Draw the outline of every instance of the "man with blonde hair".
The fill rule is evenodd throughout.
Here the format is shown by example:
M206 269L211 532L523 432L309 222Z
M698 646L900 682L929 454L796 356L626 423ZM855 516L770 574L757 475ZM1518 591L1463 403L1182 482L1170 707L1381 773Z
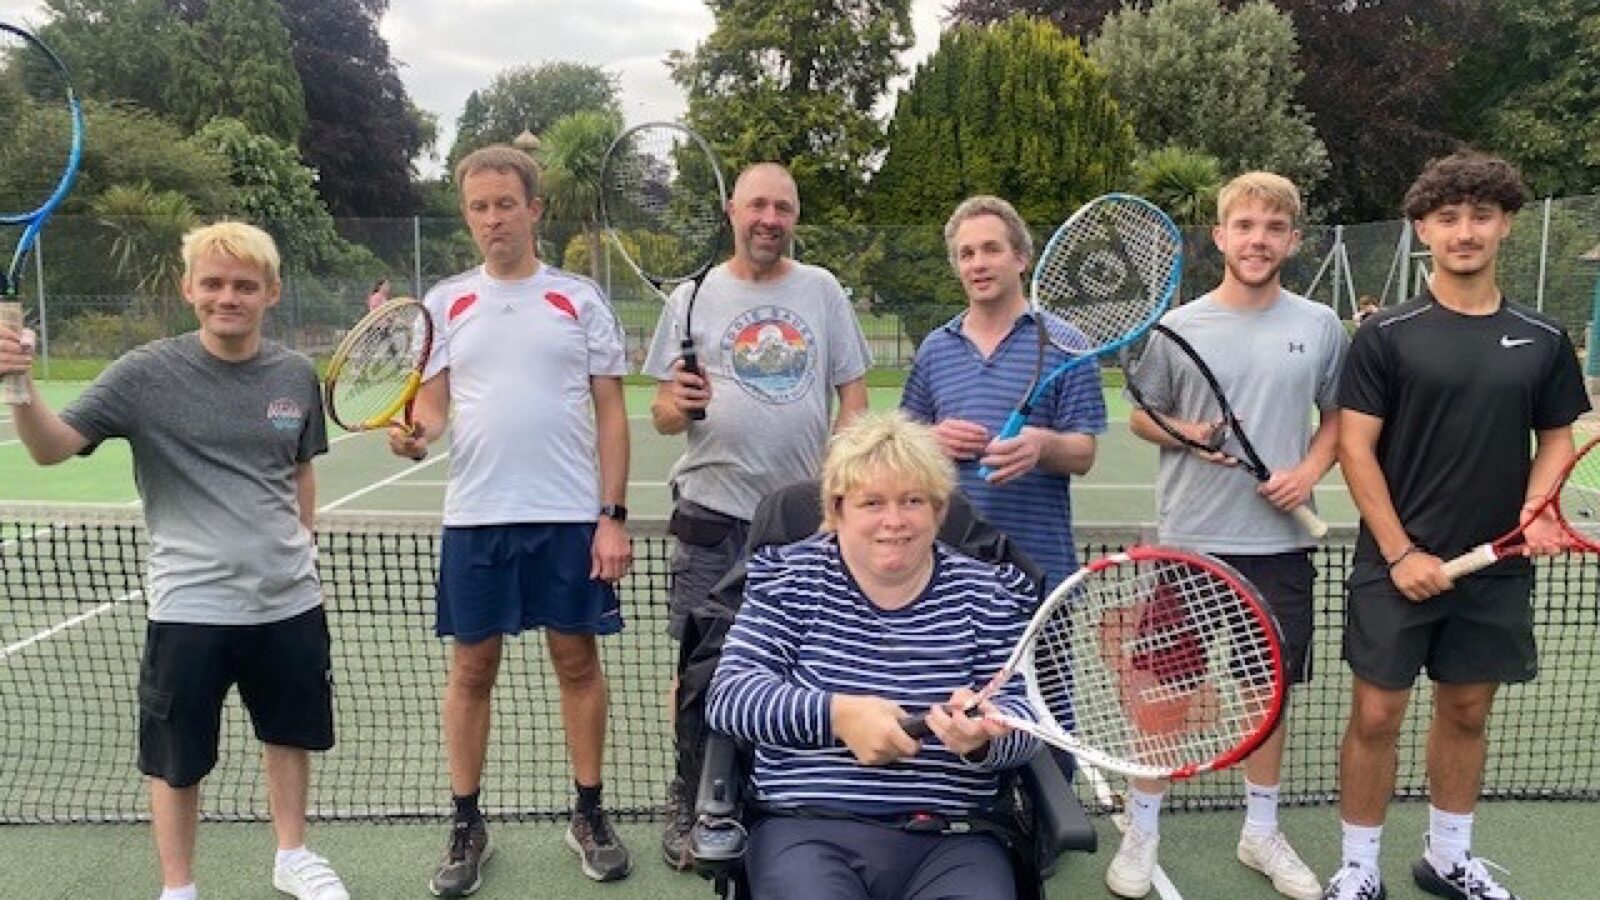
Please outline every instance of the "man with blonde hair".
M541 627L557 680L576 796L565 839L587 877L602 882L627 877L632 860L602 806L602 772L608 691L596 638L621 631L623 623L616 587L631 561L631 542L624 523L629 441L622 386L626 367L621 330L598 284L545 264L537 256L536 231L542 212L537 168L526 152L496 144L466 155L455 170L463 216L484 262L433 286L423 300L435 324L434 345L414 409L414 428L390 430L391 451L418 460L450 429L451 473L446 499L434 632L454 640L444 699L443 725L454 814L446 850L428 885L436 896L465 896L478 890L492 847L479 802L491 726L491 703L506 637Z
M143 345L120 358L57 416L29 381L29 402L11 407L17 434L36 462L48 466L94 450L111 437L130 442L150 540L147 637L139 677L139 767L149 778L153 828L164 887L161 900L191 900L198 896L192 873L199 813L199 784L217 761L221 708L229 688L236 685L264 746L263 765L278 849L272 876L276 889L304 900L348 900L348 893L327 861L304 847L311 750L327 750L334 742L329 637L314 557L315 486L312 459L328 449L318 380L310 360L262 337L262 321L280 296L279 255L269 235L247 224L224 222L190 231L183 239L182 293L198 319L197 331ZM32 335L0 327L0 373L29 373L32 361Z
M1133 433L1160 448L1158 537L1161 543L1208 552L1228 562L1259 588L1282 629L1286 667L1291 684L1309 679L1313 587L1312 540L1286 512L1311 501L1313 488L1334 462L1339 423L1334 393L1347 342L1341 322L1331 309L1284 290L1280 270L1299 245L1300 194L1289 180L1269 172L1247 172L1228 183L1219 194L1212 238L1224 261L1223 281L1211 292L1164 315L1162 325L1186 339L1215 374L1273 476L1261 485L1244 468L1217 466L1166 434L1147 413L1136 409L1129 418ZM1238 860L1266 875L1278 893L1301 900L1320 898L1322 887L1276 826L1285 729L1282 721L1273 735L1244 762L1246 819L1237 848ZM1129 825L1105 876L1110 890L1121 897L1142 897L1150 890L1159 841L1158 816L1165 783L1134 778L1127 802ZM1170 343L1157 341L1144 355L1153 375L1145 400L1200 438L1217 423L1197 420L1213 396L1196 369L1178 359ZM1312 408L1318 410L1318 426L1310 426Z

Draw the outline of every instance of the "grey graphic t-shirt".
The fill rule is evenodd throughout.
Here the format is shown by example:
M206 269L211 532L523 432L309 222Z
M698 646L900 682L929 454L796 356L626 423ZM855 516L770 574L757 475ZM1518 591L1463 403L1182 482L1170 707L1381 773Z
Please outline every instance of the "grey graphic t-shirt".
M144 345L120 358L61 414L64 421L89 440L88 454L107 438L128 439L151 540L148 580L149 618L162 621L238 625L279 621L310 610L322 601L314 563L312 534L299 522L294 473L298 465L328 450L326 429L317 377L309 360L269 340L252 360L234 363L219 359L203 349L196 332Z

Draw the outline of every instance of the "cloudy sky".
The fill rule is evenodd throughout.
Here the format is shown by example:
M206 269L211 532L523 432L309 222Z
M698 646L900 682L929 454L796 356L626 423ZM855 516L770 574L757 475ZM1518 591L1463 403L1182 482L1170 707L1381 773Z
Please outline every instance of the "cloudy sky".
M671 50L691 50L712 30L712 15L700 0L596 0L582 3L569 0L393 0L381 27L411 98L421 107L439 115L442 147L448 149L455 121L469 92L486 85L498 71L514 66L563 59L599 65L619 76L627 122L677 118L684 108L684 97L668 76L663 60ZM945 0L912 0L917 46L906 57L908 68L926 57L937 45L938 17ZM44 16L42 4L31 0L0 0L0 18L37 24Z

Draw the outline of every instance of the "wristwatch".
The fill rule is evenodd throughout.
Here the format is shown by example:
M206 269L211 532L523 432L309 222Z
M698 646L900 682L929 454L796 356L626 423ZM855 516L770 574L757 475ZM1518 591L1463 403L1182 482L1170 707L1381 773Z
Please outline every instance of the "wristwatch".
M619 523L626 522L628 515L627 507L619 504L607 504L600 507L599 513L601 516L609 518Z

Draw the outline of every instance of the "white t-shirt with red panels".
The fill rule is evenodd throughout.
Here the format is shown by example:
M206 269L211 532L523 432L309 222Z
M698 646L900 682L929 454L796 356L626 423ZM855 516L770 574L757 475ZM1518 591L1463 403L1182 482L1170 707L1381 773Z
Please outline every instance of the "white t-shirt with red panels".
M447 527L544 522L596 522L600 503L597 444L590 378L624 376L626 365L622 330L601 290L590 280L541 264L532 277L511 281L496 280L479 267L443 281L429 291L424 301L436 328L425 380L448 369L453 420L451 428L451 475L442 518Z

